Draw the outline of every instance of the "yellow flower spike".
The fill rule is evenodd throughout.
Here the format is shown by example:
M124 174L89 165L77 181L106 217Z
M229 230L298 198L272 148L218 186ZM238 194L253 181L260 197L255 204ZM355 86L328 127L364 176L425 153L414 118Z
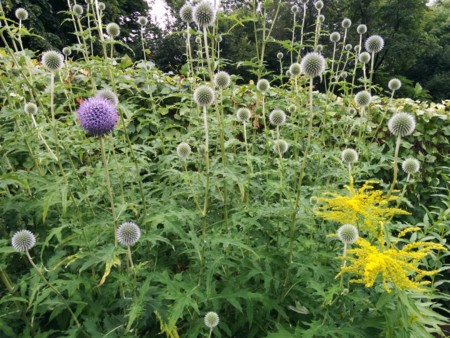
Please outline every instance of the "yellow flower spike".
M397 235L397 238L401 238L405 236L407 234L411 232L418 231L421 229L418 227L408 227L404 229Z
M361 238L355 243L359 248L349 249L345 258L349 264L342 267L336 279L346 273L352 274L358 277L350 280L350 282L363 284L367 287L372 287L380 275L384 287L387 292L391 292L392 286L401 289L412 289L422 291L421 285L429 284L429 281L421 281L422 278L436 274L438 270L427 271L418 267L422 259L431 254L436 250L446 250L446 248L440 244L428 242L417 242L405 246L400 250L394 247L388 248L383 245L379 248L373 245L367 240Z
M395 196L385 196L381 190L374 190L374 184L379 182L372 180L366 181L360 189L356 190L352 179L350 185L344 187L348 192L344 195L326 192L324 197L315 198L319 204L315 212L316 215L326 220L336 221L341 224L357 224L360 230L368 232L374 237L378 237L381 230L380 223L389 219L395 215L406 215L410 213L400 209L388 207L390 201L395 201L399 198Z

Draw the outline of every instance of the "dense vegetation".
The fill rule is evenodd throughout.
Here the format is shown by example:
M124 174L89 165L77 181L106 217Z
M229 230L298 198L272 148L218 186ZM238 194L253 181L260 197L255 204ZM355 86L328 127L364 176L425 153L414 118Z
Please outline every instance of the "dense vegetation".
M70 3L60 14L65 27L75 30L76 43L63 50L41 53L30 41L41 41L40 36L30 37L26 20L34 15L19 9L11 20L0 15L0 94L0 330L5 337L154 337L160 334L170 337L444 337L449 315L450 158L450 100L437 103L397 97L405 82L389 78L396 66L388 62L394 39L385 39L372 27L363 27L342 16L332 25L327 18L352 8L302 1L298 8L267 1L260 6L231 11L234 2L223 2L227 10L217 15L209 3L201 2L196 6L191 23L188 6L180 13L191 29L178 32L174 43L182 48L179 73L169 74L156 67L145 36L148 19L135 15L135 41L121 39L126 20L120 26L110 22L98 1L77 5ZM246 56L237 65L231 60L241 52ZM132 49L144 59L133 62Z

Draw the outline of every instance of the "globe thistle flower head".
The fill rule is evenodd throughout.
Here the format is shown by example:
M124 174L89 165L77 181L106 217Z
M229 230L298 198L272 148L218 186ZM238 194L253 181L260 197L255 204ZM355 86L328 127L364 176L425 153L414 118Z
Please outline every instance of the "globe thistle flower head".
M193 14L193 8L190 4L186 3L181 8L179 13L181 20L187 23L192 23L190 22L194 21Z
M368 107L370 104L372 98L370 93L367 91L359 91L355 96L355 102L358 106L363 107Z
M112 102L102 97L91 97L84 101L78 108L78 118L81 126L92 136L101 136L111 132L117 124L118 116L116 108Z
M348 149L343 150L341 154L341 158L343 163L345 164L356 163L358 160L358 154L355 150L351 148L346 148Z
M351 44L346 44L345 47L344 47L346 51L351 51L353 47Z
M114 38L120 35L120 28L118 24L114 23L109 23L106 27L106 31L108 35L112 38Z
M316 46L316 51L317 53L321 53L323 50L323 45L319 44Z
M221 72L216 73L214 77L214 82L215 86L216 86L223 89L229 87L231 80L230 81L230 76L227 72L223 71L219 71Z
M291 12L294 14L298 13L299 11L299 7L297 5L293 5L291 8Z
M317 19L319 23L323 23L325 20L325 16L321 14L319 15L318 15Z
M370 53L377 53L381 51L383 49L384 45L384 40L381 36L377 35L371 35L365 42L365 49Z
M77 4L72 7L72 11L78 16L79 16L83 15L84 11L83 7L81 5Z
M357 112L355 108L352 107L348 109L348 113L351 115L355 115Z
M215 98L215 94L213 90L210 86L206 85L199 85L194 92L194 101L197 105L206 107L211 105L214 102Z
M214 23L216 14L212 4L207 1L204 0L199 3L194 7L193 12L193 16L194 20L197 24L199 27L203 27L212 25Z
M140 26L142 26L142 27L147 25L148 24L148 20L147 18L143 16L139 16L137 21Z
M95 97L98 98L103 98L108 100L115 106L117 106L119 102L118 96L112 91L109 89L103 89L99 91L98 91Z
M320 0L316 2L314 6L315 6L315 8L319 11L323 8L324 4L321 0Z
M400 82L402 81L396 78L394 78L389 81L388 86L391 91L395 91L401 88L402 83Z
M189 144L185 142L181 142L177 147L177 153L181 160L185 161L189 156L191 153L191 148Z
M141 231L139 227L139 226L132 222L123 222L118 228L116 232L117 241L122 245L125 246L131 246L137 243L141 236Z
M15 10L15 15L18 20L23 21L27 20L29 16L29 14L27 10L23 8L19 8Z
M356 53L360 53L361 49L361 46L360 45L356 45L354 48L354 50Z
M402 168L405 173L409 174L413 174L417 173L420 169L420 163L417 159L413 158L407 158L402 164Z
M38 110L38 108L35 103L29 102L30 103L26 103L24 107L24 111L28 114L33 115L37 114Z
M361 24L357 26L357 33L361 35L366 33L367 31L367 26L363 24Z
M70 47L64 47L62 50L63 55L67 57L71 55L72 51Z
M298 77L301 73L301 67L299 63L294 63L290 65L289 71L292 77Z
M277 59L279 60L283 59L284 55L282 52L278 52L277 55Z
M394 114L388 122L388 127L391 133L397 136L403 137L411 134L414 132L416 123L414 118L411 114L404 112L400 112L395 114Z
M257 83L257 88L260 92L264 93L268 91L270 87L270 84L268 80L264 79L260 79Z
M269 120L272 125L279 126L283 125L286 121L286 115L284 111L280 109L276 109L272 111L269 116Z
M293 114L294 113L296 112L297 108L294 104L291 104L288 108L289 113Z
M106 7L105 3L102 2L98 2L98 5L99 11L103 11L107 8Z
M359 234L358 230L354 225L350 224L345 224L340 227L339 227L337 231L337 235L340 241L345 244L351 244L355 243L358 239L359 238Z
M56 71L62 68L64 62L64 58L63 55L56 51L50 50L51 51L44 52L42 56L42 63L47 70L52 71L50 72Z
M305 5L308 4L309 0L300 0L301 3Z
M362 52L359 56L359 60L362 64L366 64L369 63L369 62L371 58L370 54L367 52Z
M352 23L350 19L348 18L344 18L341 24L341 26L345 29L346 29L350 28Z
M239 108L236 113L237 119L241 122L248 122L250 118L251 114L250 110L247 108Z
M316 76L321 76L325 70L326 66L326 62L324 57L320 54L315 52L311 52L311 53L306 54L303 58L300 64L301 69L302 73L303 73L311 78L318 77Z
M31 231L27 230L20 230L14 234L11 240L13 248L17 251L20 252L26 252L36 245L36 239L34 235Z
M219 323L219 317L217 313L211 311L206 314L204 318L204 322L207 327L211 329L216 327Z
M273 151L278 154L281 155L287 152L288 148L289 148L288 144L285 140L279 139L280 140L276 140L273 147Z
M340 33L338 32L334 32L330 34L330 41L334 43L340 42L339 41L341 37Z

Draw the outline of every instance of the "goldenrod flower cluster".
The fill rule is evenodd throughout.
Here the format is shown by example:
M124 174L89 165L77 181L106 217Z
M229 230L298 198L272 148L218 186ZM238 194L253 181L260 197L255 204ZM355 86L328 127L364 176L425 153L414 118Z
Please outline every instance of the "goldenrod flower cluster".
M368 232L377 238L381 230L379 227L380 223L392 217L392 216L401 214L405 215L410 213L400 209L389 207L389 202L398 200L396 196L385 196L381 190L374 190L373 184L378 182L373 180L366 181L360 189L356 190L352 179L350 185L345 187L348 192L346 195L342 195L334 193L325 193L325 197L317 198L316 200L323 203L316 208L316 215L326 220L336 221L341 224L352 224L357 225L360 230Z
M391 292L392 288L421 290L420 286L430 282L420 280L426 276L430 276L438 272L438 270L427 271L418 267L422 259L429 255L435 250L445 250L445 247L439 244L428 242L418 242L406 245L401 250L394 247L378 247L363 238L359 238L356 244L360 247L347 250L347 257L341 257L351 264L342 267L337 277L347 273L356 275L360 277L349 281L363 284L367 287L372 287L380 274L384 287L387 292ZM415 275L412 279L409 277Z

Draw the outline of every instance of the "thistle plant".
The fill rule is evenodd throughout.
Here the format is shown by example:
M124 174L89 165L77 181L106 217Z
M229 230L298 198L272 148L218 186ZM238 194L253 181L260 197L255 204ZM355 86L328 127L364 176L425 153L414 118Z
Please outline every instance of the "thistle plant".
M250 160L248 147L247 130L247 123L249 122L251 115L251 111L247 108L239 108L236 113L237 120L243 124L243 130L244 142L246 154L246 158L247 164L249 171L249 175L247 187L246 201L248 206L249 199L250 187L250 176L253 172L253 169Z
M323 1L319 0L320 1L316 1L314 5L317 11L317 18L315 28L314 49L315 49L318 43L320 37L321 31L321 26L322 20L318 19L321 17L321 10L323 9L324 5Z
M354 84L355 84L356 72L359 60L359 56L361 52L362 46L363 35L367 32L367 26L363 24L361 24L357 26L357 32L359 35L359 43L355 48L355 53L356 51L354 63L355 61L355 63L352 76L352 84L351 95L353 94Z
M283 61L282 61L284 56L282 52L278 52L277 55L277 59L279 60L280 68L280 80L282 86L283 84Z
M420 163L417 159L413 158L407 158L402 164L402 170L407 174L407 178L406 181L408 182L410 178L410 176L416 173L420 170Z
M392 102L395 92L396 91L400 89L402 84L400 80L396 78L392 78L388 83L388 87L391 91L391 94L389 102L390 103Z
M25 253L30 263L36 272L48 287L58 295L65 306L70 313L74 321L78 327L80 327L80 323L64 297L47 279L36 265L33 260L29 252L36 244L36 240L35 236L31 231L27 230L21 230L16 232L13 236L11 240L13 248L18 252Z
M348 30L351 26L352 23L350 19L346 18L345 17L341 23L341 25L344 29L344 32L342 40L342 47L339 59L337 63L336 72L336 74L338 74L342 60L346 47L346 42ZM342 68L345 69L345 66Z
M114 39L120 35L120 28L118 24L114 23L109 23L106 27L106 31L110 39L111 46L110 55L111 61L114 57L113 55L114 47Z
M364 81L364 90L368 91L367 90L368 81L366 73L366 64L370 62L371 58L370 54L367 52L362 52L361 54L360 52L358 59L359 61L362 65Z
M204 320L205 326L209 328L210 329L209 333L208 338L211 338L213 329L218 326L220 320L218 314L215 312L211 312L213 311L209 312L205 315Z
M300 38L300 44L298 49L297 58L297 62L300 62L300 58L302 47L303 49L304 30L306 17L307 9L307 5L309 1L310 0L301 0L301 2L303 6L303 13L301 29Z
M352 180L352 164L358 162L358 154L355 149L350 148L346 148L348 149L343 150L341 154L341 159L343 163L347 165L348 169L349 177L349 181L351 184Z
M194 20L202 31L203 32L204 46L207 64L208 66L208 70L211 82L213 81L213 71L210 58L209 51L207 33L207 27L212 25L215 21L216 15L215 10L211 4L207 1L203 0L197 4L194 8L193 13Z
M117 222L115 209L114 198L108 167L108 162L106 157L105 146L103 136L113 131L117 123L118 115L116 108L112 102L102 97L98 97L94 98L89 98L80 105L78 109L78 117L81 127L85 129L89 136L98 136L100 144L104 168L104 172L111 210L114 226L114 234L117 230ZM115 245L117 245L117 239L115 239Z
M268 80L264 79L260 79L257 83L256 88L257 86L257 90L261 93L262 116L262 117L264 128L266 132L268 131L266 123L265 108L265 95L268 91L270 88L270 84Z
M19 31L18 38L22 53L24 50L21 36L22 22L28 19L29 15L28 11L26 9L22 8L18 8L17 10L16 8L15 15L16 17L19 21Z
M194 73L193 64L192 49L190 41L191 41L190 27L190 23L194 21L193 12L193 8L189 3L185 3L181 8L179 13L180 17L186 24L186 55L188 62L190 74L192 77Z
M189 156L191 153L191 148L189 144L185 142L181 142L177 147L177 153L180 158L182 161L186 161Z
M291 59L291 64L295 63L294 62L293 54L295 47L294 49L295 36L296 18L298 11L299 13L299 8L296 4L291 7L291 11L293 15L293 25L292 30L291 49L290 53Z
M340 33L338 32L334 32L330 34L330 40L333 44L333 51L331 64L331 68L330 73L331 71L331 76L334 76L334 72L333 74L335 59L337 43L340 41L341 37Z
M134 275L136 274L134 266L130 247L136 244L139 240L141 236L141 231L138 225L132 222L124 222L117 228L116 235L116 241L121 245L127 247L128 262L131 269Z
M357 241L359 237L359 233L357 227L351 224L345 224L338 228L337 232L337 236L340 241L344 244L343 253L342 257L343 261L342 268L345 268L347 263L346 259L347 253L347 247ZM343 275L341 275L340 285L343 287Z
M294 79L295 91L295 92L298 97L298 79L301 73L301 68L299 63L293 63L289 68L289 72L291 77Z
M98 98L103 98L109 101L115 106L119 105L119 101L118 97L112 90L108 89L103 89L97 92L95 97Z
M384 45L384 40L381 36L377 35L371 35L365 42L365 48L367 52L371 53L371 66L370 70L369 89L372 84L373 75L374 71L374 65L375 53L378 53L383 49Z
M400 144L401 142L401 138L409 135L413 133L415 129L416 123L414 118L411 114L404 112L400 112L395 114L394 114L388 122L388 129L393 135L397 136L393 164L393 169L394 171L393 178L388 194L389 196L393 192L395 185L397 181L398 167L397 163Z
M280 136L279 127L284 124L285 124L286 120L286 116L285 112L280 109L276 109L272 111L269 116L269 120L272 125L276 126L276 130L277 140L281 139L280 138Z

